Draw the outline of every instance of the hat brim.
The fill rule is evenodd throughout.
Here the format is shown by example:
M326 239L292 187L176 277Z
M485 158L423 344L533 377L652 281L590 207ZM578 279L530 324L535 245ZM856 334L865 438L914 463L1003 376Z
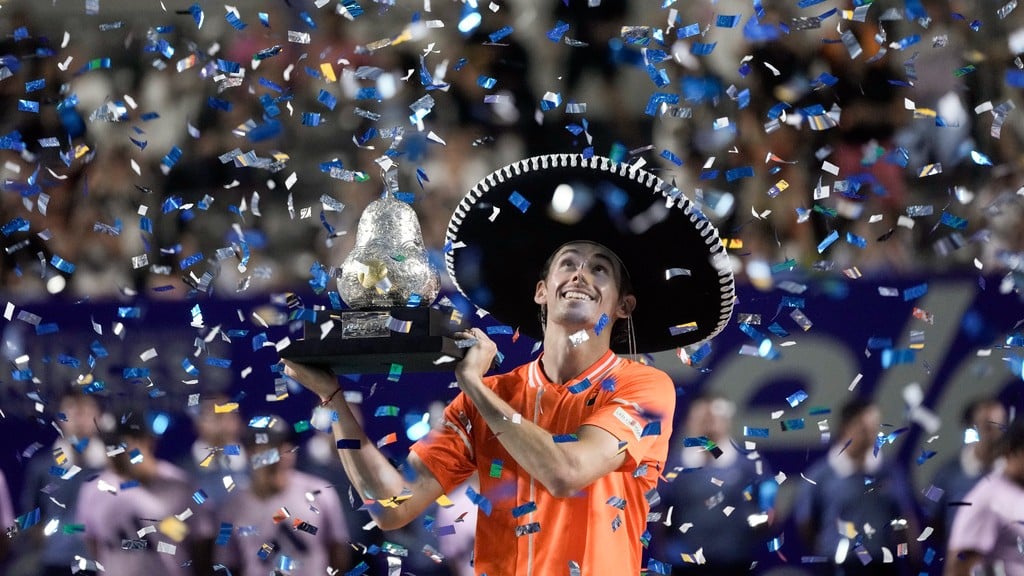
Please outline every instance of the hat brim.
M521 333L540 340L542 334L537 305L532 299L545 262L557 248L570 241L587 240L602 244L614 252L626 266L638 304L632 314L637 352L655 352L703 342L721 331L732 314L735 281L715 226L677 189L646 170L601 157L561 154L527 158L491 173L470 190L454 212L447 231L446 266L457 289L473 303L503 323L518 327ZM629 352L627 342L612 342L615 352Z

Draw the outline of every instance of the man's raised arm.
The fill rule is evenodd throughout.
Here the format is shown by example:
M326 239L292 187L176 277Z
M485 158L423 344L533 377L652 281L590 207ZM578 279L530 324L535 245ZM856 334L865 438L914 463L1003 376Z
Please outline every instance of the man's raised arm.
M420 515L429 505L443 494L443 489L434 476L414 452L410 454L407 460L417 477L409 483L366 435L342 394L337 394L338 384L336 376L323 370L284 360L286 374L319 396L322 401L329 400L324 406L337 412L338 416L332 427L336 441L358 441L359 448L339 448L338 453L349 480L364 500L387 501L392 498L408 495L407 499L398 501L396 506L384 505L369 507L372 517L382 530L392 530L402 527Z

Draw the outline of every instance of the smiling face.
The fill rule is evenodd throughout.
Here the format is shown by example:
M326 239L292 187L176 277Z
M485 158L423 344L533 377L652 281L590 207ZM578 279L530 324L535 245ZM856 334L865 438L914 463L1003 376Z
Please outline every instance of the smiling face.
M565 327L569 333L594 327L603 314L607 314L611 323L630 314L635 304L635 297L621 294L625 274L617 257L608 249L598 244L589 242L573 242L560 247L549 261L545 278L537 283L535 301L545 310L546 324L545 329L555 324ZM610 333L611 325L605 329Z

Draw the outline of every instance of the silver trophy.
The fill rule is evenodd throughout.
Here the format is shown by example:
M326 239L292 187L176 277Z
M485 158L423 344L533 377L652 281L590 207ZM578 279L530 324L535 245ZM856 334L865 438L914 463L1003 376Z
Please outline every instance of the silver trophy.
M412 207L398 199L398 165L386 156L376 161L381 166L385 187L381 197L370 203L361 215L357 227L355 245L342 264L337 286L340 297L349 309L334 311L317 311L315 320L307 322L304 338L293 343L281 352L281 357L300 362L331 367L336 373L393 373L397 364L403 372L450 370L463 353L451 337L452 333L466 327L459 312L451 308L432 306L440 290L439 274L430 264L417 217Z

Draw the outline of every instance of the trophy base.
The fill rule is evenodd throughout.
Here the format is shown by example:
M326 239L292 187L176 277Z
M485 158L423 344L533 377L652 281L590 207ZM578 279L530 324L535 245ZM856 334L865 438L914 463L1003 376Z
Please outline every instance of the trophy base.
M337 374L392 374L397 364L403 373L451 371L457 362L463 358L465 350L457 346L452 333L469 328L467 323L452 321L452 310L423 307L392 307L355 310L329 311L315 311L315 320L305 322L304 336L279 352L281 357L295 362L328 368Z

